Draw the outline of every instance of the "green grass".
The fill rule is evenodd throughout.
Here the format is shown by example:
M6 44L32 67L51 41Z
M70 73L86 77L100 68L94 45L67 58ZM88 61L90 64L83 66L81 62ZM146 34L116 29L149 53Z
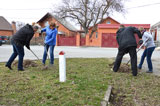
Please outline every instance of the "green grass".
M60 83L59 80L58 63L58 59L55 60L55 64L54 69L50 69L42 71L41 66L33 68L33 67L25 69L25 72L18 72L15 66L13 72L4 67L4 63L0 63L0 105L4 105L33 106L100 106L100 103L103 99L105 92L107 89L108 85L112 85L114 89L113 90L113 96L110 105L126 106L130 105L131 106L137 106L141 105L150 106L156 106L160 104L160 77L154 76L150 74L143 73L139 73L137 77L133 77L131 73L118 73L120 72L115 73L110 70L108 64L112 63L112 59L103 59L67 59L67 81L64 83Z

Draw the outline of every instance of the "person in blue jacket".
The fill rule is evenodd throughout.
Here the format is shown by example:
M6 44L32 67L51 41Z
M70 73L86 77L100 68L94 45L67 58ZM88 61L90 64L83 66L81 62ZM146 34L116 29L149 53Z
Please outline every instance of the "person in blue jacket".
M45 26L47 27L43 28L41 32L43 33L44 31L46 34L44 44L44 51L42 63L45 65L45 63L47 56L48 49L50 49L50 65L53 66L54 62L54 48L56 44L56 37L57 33L56 24L52 22L48 25L50 26Z

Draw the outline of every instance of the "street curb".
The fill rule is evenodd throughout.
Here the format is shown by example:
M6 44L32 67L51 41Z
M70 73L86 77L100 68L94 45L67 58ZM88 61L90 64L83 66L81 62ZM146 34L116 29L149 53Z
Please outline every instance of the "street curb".
M160 51L160 47L156 47L155 49L156 51Z
M101 102L101 106L108 106L111 94L112 90L112 86L110 85L109 85L104 97L102 101Z

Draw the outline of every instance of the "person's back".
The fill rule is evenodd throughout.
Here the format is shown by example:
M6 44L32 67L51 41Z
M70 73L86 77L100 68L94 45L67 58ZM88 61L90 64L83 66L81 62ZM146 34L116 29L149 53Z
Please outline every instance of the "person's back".
M13 35L11 40L15 43L20 46L23 46L29 43L30 39L33 37L34 33L34 31L31 25L27 24L19 30Z
M119 45L119 49L123 49L134 46L137 47L136 39L134 35L136 32L138 35L140 39L142 36L140 32L137 28L133 27L124 27L126 28L122 28L117 31L117 40Z

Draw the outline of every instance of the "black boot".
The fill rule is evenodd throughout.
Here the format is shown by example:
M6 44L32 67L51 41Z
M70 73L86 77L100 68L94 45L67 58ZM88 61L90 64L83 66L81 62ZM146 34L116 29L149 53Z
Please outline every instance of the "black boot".
M23 69L18 69L18 71L26 71Z
M6 64L5 67L7 67L11 70L12 70L11 66Z

